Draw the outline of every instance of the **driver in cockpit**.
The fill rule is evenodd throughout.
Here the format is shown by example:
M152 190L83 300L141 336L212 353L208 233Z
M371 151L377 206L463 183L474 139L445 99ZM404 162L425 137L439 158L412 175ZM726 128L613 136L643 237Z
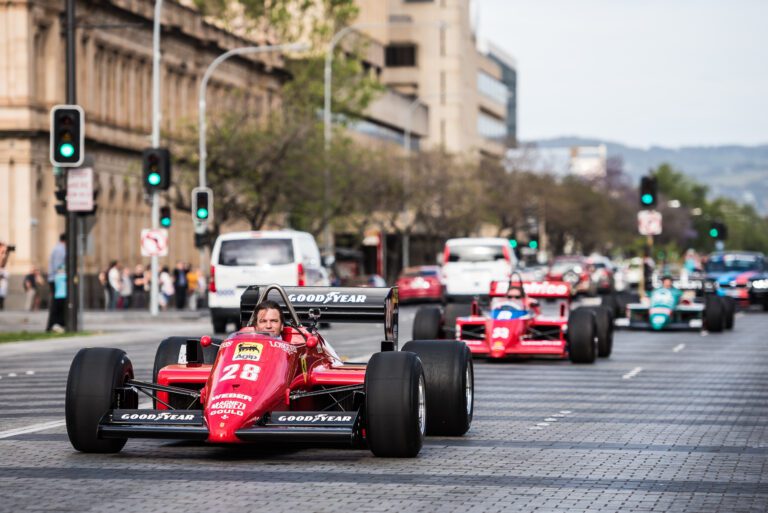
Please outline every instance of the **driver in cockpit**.
M509 286L504 298L495 298L492 304L492 313L494 318L499 319L513 319L522 317L529 314L522 288L518 286Z
M284 324L283 314L279 304L271 300L265 300L255 307L255 317L256 319L255 326L256 331L267 333L271 336L277 338L281 338Z

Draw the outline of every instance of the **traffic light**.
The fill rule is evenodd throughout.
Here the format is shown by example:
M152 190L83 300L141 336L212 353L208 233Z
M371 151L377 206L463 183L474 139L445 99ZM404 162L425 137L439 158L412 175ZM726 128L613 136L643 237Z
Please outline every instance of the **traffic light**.
M710 228L708 234L710 237L716 240L726 240L728 235L727 230L727 226L722 222L716 221L710 222Z
M510 239L509 242L510 247L514 249L518 247L518 241L515 239Z
M164 206L160 208L160 225L165 228L171 227L171 208L168 206Z
M50 160L53 166L66 167L78 167L83 163L84 157L84 113L80 105L57 105L52 108L51 113L50 142Z
M538 239L538 233L532 233L529 235L529 239L528 246L530 249L537 250L539 246Z
M207 231L203 233L194 233L194 244L197 249L202 248L210 245L210 233Z
M192 210L193 218L200 222L206 223L213 219L213 195L210 188L201 188L199 187L192 190Z
M148 193L168 190L170 186L170 151L166 148L150 148L143 150L142 155L143 184Z
M641 208L646 209L656 206L657 202L657 182L655 177L649 176L645 176L641 178L640 189L640 204Z

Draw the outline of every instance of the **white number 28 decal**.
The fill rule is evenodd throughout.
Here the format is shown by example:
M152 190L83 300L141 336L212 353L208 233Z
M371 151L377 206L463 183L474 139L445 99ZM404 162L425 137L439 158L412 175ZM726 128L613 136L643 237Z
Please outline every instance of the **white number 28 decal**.
M253 364L244 364L242 367L242 372L240 372L239 377L246 380L255 381L259 378L260 367ZM240 364L230 364L225 367L221 379L221 381L233 379L235 378L241 366Z
M509 329L504 327L495 327L492 333L492 337L493 339L502 338L508 338L509 336Z

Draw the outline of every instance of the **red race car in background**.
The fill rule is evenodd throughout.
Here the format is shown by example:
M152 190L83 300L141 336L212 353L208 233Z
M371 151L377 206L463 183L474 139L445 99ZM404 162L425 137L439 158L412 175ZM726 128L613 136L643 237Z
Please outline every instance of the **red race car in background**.
M495 359L514 357L532 357L543 356L568 358L575 363L593 363L597 356L608 357L612 351L613 321L607 308L603 307L578 308L570 311L571 287L567 282L524 282L514 275L512 281L491 282L490 305L483 309L476 301L472 303L468 315L456 317L454 330L448 330L443 312L436 308L423 308L417 312L414 322L414 339L425 337L437 338L435 334L452 332L455 338L466 343L473 355ZM553 300L560 299L554 315L544 315L539 299Z
M554 259L546 275L546 280L551 282L556 281L563 281L568 283L572 288L573 295L582 294L593 296L597 294L597 284L593 281L592 276L594 269L588 258L581 256L561 256Z
M418 266L416 267L408 267L402 271L397 281L397 285L401 302L412 301L441 301L443 297L443 286L440 275L440 266Z
M121 451L128 437L176 439L229 444L249 443L270 444L278 443L331 445L369 448L376 456L413 457L419 453L425 434L460 436L469 429L473 414L474 389L471 353L461 341L446 341L438 343L409 342L399 352L397 345L398 289L377 288L288 287L269 285L248 287L241 298L241 322L244 327L217 344L209 337L196 338L172 337L163 341L156 352L153 382L136 381L130 359L121 349L85 348L76 353L69 372L65 401L67 433L74 448L82 452L109 453ZM367 364L344 364L316 328L320 320L331 322L365 322L385 324L382 351L373 355ZM268 297L280 303L287 325L278 339L253 328L255 306ZM140 392L152 398L154 409L138 408Z

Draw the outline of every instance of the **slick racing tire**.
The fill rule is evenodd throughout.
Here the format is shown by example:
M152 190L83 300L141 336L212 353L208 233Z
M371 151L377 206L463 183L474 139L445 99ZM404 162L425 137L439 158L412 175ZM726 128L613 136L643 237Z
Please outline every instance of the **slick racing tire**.
M471 314L471 303L449 303L445 306L444 315L443 332L444 338L455 338L455 331L456 319L460 317L465 317Z
M366 438L370 449L376 457L416 457L421 449L426 430L426 382L421 362L415 354L410 352L394 351L377 353L372 356L367 366L365 377L365 416Z
M613 317L609 309L604 306L590 307L589 309L595 313L595 327L596 329L598 357L609 357L612 351L613 337Z
M723 302L719 296L712 294L706 296L704 313L705 321L705 326L708 331L714 333L722 332L726 322Z
M121 394L116 394L116 389L123 387L126 381L134 377L132 363L123 350L109 348L83 348L76 354L71 365L67 382L65 400L65 414L67 433L72 446L79 451L89 453L117 453L124 447L127 438L99 439L98 434L98 426L103 416L112 409L136 409L138 405L138 392L131 390Z
M174 364L186 363L186 342L188 338L199 338L197 337L186 337L177 336L173 337L169 337L161 341L156 351L153 368L153 383L157 383L159 371L166 366ZM212 338L213 344L207 347L202 349L205 364L214 364L219 349L218 345L223 341L219 338ZM189 405L189 397L174 394L169 394L169 404L175 408L187 409ZM157 409L159 403L153 397L153 407Z
M597 354L596 333L596 317L593 311L585 309L577 309L570 313L568 321L568 330L569 358L574 363L594 363Z
M621 311L618 299L616 293L610 293L602 297L601 301L601 305L609 310L612 314L612 318L616 318L621 316Z
M434 306L420 307L414 318L413 335L413 340L430 340L440 338L441 332L441 319L442 315L440 309Z
M472 355L465 343L458 341L433 340L431 341L411 341L403 346L402 351L415 353L421 359L426 381L426 431L426 435L463 436L469 429L472 421L474 402L474 380Z
M736 303L734 299L730 297L721 297L723 303L724 309L725 324L724 327L727 330L732 330L734 326L735 318Z

